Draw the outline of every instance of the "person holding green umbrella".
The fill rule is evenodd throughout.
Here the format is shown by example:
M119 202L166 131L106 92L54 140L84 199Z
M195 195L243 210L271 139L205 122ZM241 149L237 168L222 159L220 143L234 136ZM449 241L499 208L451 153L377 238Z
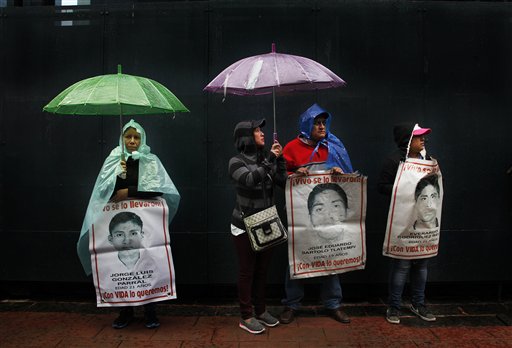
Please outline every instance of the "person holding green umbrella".
M170 177L157 156L151 153L150 147L146 143L146 134L142 126L133 120L132 120L123 127L118 147L114 148L106 159L99 173L88 205L77 248L80 259L87 274L91 274L91 256L89 250L89 228L96 220L105 204L111 201L119 201L130 198L147 198L162 196L166 200L169 210L169 222L175 216L180 200L180 196ZM133 307L122 307L119 315L112 324L113 328L120 329L126 327L134 317ZM150 328L157 328L160 324L157 317L154 303L144 304L145 320L145 327ZM127 159L120 162L121 157Z
M63 90L42 109L47 112L64 115L97 116L118 116L121 133L119 144L106 159L96 181L89 203L77 245L78 256L87 275L92 273L89 246L89 229L97 219L102 208L110 201L119 201L129 198L149 198L160 195L166 200L169 210L169 222L171 221L178 207L180 196L168 174L157 156L151 153L146 141L145 131L138 123L132 120L123 127L123 116L172 114L189 111L173 93L160 83L151 79L139 76L123 74L119 64L117 74L108 74L91 77L77 82ZM133 315L133 310L129 308L121 311L121 315L114 322L113 327L120 328L127 326ZM150 328L159 326L153 307L146 311L146 326Z

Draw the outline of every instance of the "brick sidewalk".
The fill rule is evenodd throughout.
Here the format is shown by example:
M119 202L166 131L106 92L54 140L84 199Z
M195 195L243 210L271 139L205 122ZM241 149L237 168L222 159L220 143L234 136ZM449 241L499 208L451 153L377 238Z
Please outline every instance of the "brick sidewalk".
M428 347L512 347L512 328L497 317L496 312L505 309L502 305L490 304L482 305L468 304L463 306L454 304L430 306L438 316L438 322L426 323L411 315L404 309L401 325L388 324L382 315L376 315L384 310L384 306L369 306L349 305L345 308L352 318L351 324L340 324L322 314L322 310L315 307L306 309L293 323L268 329L262 335L252 335L238 328L238 317L229 312L236 311L236 306L202 308L193 306L166 304L159 305L161 327L152 331L145 328L138 310L137 319L126 328L121 330L112 329L111 324L116 315L114 311L93 308L89 305L67 303L64 307L55 306L58 311L50 311L51 304L21 304L1 302L0 307L0 347L206 347ZM182 315L186 312L201 312L205 315ZM279 313L280 307L270 307L270 311L275 314ZM174 311L181 315L171 315Z

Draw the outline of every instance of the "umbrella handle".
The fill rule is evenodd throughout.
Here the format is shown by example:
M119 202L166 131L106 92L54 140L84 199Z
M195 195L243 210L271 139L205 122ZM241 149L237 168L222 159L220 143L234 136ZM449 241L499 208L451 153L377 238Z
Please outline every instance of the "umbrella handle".
M124 171L117 176L122 179L126 179L127 174L126 171ZM124 153L122 153L121 156L120 160L123 161L125 161Z
M125 146L122 139L121 144L121 155L120 160L125 162L124 149ZM121 138L123 138L123 130L122 115L122 111L119 116L120 126L120 130ZM118 175L121 179L126 179L126 170ZM118 72L120 75L121 71L121 65L118 65Z
M273 100L273 124L274 128L273 139L273 143L277 142L277 136L276 119L276 114L275 97L275 87L272 88ZM274 49L274 45L273 43L273 47Z

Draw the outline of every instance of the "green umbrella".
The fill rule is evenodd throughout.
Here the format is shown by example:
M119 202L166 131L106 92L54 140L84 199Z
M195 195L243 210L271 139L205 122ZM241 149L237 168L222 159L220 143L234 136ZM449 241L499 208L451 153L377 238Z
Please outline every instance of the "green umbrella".
M123 126L122 115L165 114L189 111L174 94L161 84L153 80L142 77L122 74L120 65L118 65L118 73L92 77L78 82L67 88L46 105L43 110L51 113L73 115L114 115L119 116L121 135Z
M92 77L78 82L69 87L62 92L43 108L47 112L72 115L120 115L164 114L189 111L172 92L158 82L147 78L129 75L121 73L121 65L118 65L118 73Z

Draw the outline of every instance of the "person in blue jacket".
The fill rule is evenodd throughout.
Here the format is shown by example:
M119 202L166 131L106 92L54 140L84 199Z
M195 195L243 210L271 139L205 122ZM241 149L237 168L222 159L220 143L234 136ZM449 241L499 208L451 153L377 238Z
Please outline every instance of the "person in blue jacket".
M340 139L330 132L330 126L332 119L332 115L324 109L315 103L300 116L299 123L300 135L286 145L283 151L283 155L286 161L287 170L289 175L307 175L313 171L328 171L334 174L353 173L352 165L348 153ZM346 313L341 310L342 292L339 275L335 274L316 278L316 280L322 283L321 294L322 301L332 318L341 323L349 323L350 319ZM304 293L304 281L300 279L291 279L288 266L285 281L286 298L281 301L285 307L280 316L280 322L284 324L290 323L294 320L296 311L300 308Z

